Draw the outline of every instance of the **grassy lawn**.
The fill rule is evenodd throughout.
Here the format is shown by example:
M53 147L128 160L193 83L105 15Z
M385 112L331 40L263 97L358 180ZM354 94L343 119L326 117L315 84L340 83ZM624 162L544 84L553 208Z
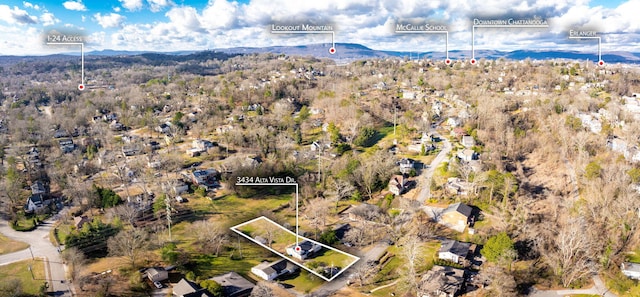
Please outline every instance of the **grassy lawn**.
M219 221L224 222L230 226L244 222L259 216L260 212L275 209L284 204L286 204L294 197L290 194L284 194L276 196L269 196L262 198L241 198L233 194L230 194L211 200L204 198L190 198L186 205L197 213L204 215L213 215Z
M381 285L381 283L396 279L401 275L402 270L406 263L406 259L402 257L404 250L400 247L394 245L387 248L387 253L395 256L389 259L384 266L373 279L373 285L368 289L372 289ZM440 247L440 242L436 241L429 241L431 242L422 243L419 254L423 257L423 261L418 263L417 272L424 272L432 268L434 260Z
M23 242L18 241L10 239L1 234L0 235L0 255L5 254L6 254L25 249L29 247L29 245Z
M640 249L636 249L635 251L630 252L626 254L626 261L634 263L640 263Z
M280 282L282 283L294 286L294 289L299 292L308 293L312 292L312 291L320 286L325 283L322 279L304 270L301 270L298 276L292 279L285 280Z
M23 260L25 261L16 262L11 264L0 266L0 280L5 281L12 279L17 279L21 281L23 293L27 294L36 295L40 292L40 288L45 282L44 262L40 260ZM31 265L33 273L33 278L31 273L28 269L29 265Z

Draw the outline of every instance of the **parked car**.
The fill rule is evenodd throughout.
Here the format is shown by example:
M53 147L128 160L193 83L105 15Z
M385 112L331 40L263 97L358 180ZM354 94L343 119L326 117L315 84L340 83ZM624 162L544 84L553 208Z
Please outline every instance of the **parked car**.
M155 287L159 289L163 288L163 286L160 282L156 281L153 282L153 283Z

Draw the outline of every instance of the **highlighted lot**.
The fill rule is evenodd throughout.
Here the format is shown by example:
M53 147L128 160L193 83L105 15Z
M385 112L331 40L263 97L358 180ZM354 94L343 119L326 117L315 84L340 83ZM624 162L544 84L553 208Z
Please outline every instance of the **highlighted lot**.
M359 258L334 248L301 236L298 236L293 232L263 216L238 225L230 228L231 230L295 264L326 281L330 281L334 279L351 266L357 262Z

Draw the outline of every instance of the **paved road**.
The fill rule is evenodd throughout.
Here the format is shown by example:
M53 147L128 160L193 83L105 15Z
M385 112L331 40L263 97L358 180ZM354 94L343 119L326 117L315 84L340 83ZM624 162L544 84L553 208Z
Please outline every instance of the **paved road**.
M332 281L327 282L309 296L320 297L326 297L331 295L341 289L347 287L348 275L350 274L349 269ZM367 252L362 255L358 255L361 259L353 266L364 265L371 260L376 260L383 255L387 248L389 244L380 242L373 245Z
M52 228L53 220L47 220L36 229L29 232L18 232L12 229L5 220L0 220L0 232L9 238L25 242L30 245L30 249L28 249L0 256L0 265L4 265L23 260L32 258L32 253L35 258L45 258L45 271L49 284L49 290L57 296L72 296L70 292L70 288L66 279L65 268L57 248L52 245L49 239L49 232Z
M618 296L609 291L605 286L602 280L598 275L593 275L594 286L588 289L584 289L570 290L571 289L563 290L536 290L528 296L532 297L554 297L565 296L575 294L590 294L608 297L616 297Z
M428 168L422 172L420 176L419 183L422 183L422 187L417 199L420 203L422 206L429 197L430 199L430 194L431 180L434 173L439 164L445 161L448 155L452 148L452 146L448 139L441 137L438 133L433 133L443 140L443 146L441 150L438 154L432 161Z

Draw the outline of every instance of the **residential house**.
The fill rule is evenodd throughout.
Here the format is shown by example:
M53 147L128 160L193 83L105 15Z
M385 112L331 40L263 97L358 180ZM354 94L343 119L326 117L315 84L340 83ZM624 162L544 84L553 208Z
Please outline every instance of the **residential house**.
M640 280L640 263L623 262L621 265L621 269L622 273L628 277L633 279Z
M472 136L466 135L462 137L461 143L464 147L469 148L473 147L475 145L475 141Z
M464 264L466 259L469 254L471 243L460 242L455 240L446 239L442 241L441 247L438 253L438 258L460 264Z
M416 99L416 93L411 91L403 91L402 96L403 99Z
M30 187L33 195L41 194L45 194L49 192L48 191L46 187L41 181L37 180L38 181L33 182L31 186Z
M173 286L173 296L178 297L208 297L212 296L207 291L196 284L183 278L177 284Z
M193 139L192 146L195 148L197 148L203 151L207 151L209 149L214 147L215 145L216 144L208 140L199 139L195 139L194 141Z
M76 229L76 230L80 230L84 225L84 224L93 222L86 216L77 216L73 218L74 220L74 225Z
M400 195L406 191L408 185L408 181L401 175L393 175L389 183L389 191L393 193L395 195Z
M464 203L459 202L450 205L443 211L440 217L440 223L450 228L459 232L463 232L467 225L471 217L472 212L472 208Z
M474 151L470 149L465 149L461 150L458 150L457 154L456 155L458 158L464 161L468 162L479 159L478 158L478 154Z
M298 266L290 262L285 259L281 259L274 262L263 262L251 268L251 272L257 276L267 281L273 280L283 275L287 274L291 274L298 270Z
M210 278L212 280L219 284L222 288L222 292L224 297L245 297L250 295L255 285L251 282L235 272L228 272L228 273Z
M149 280L153 282L160 282L168 279L168 271L166 270L162 267L151 267L146 270L146 274Z
M456 117L451 117L447 119L446 123L452 128L457 127L461 125L461 120Z
M407 175L411 172L412 169L414 169L414 161L410 159L406 158L402 158L398 163L400 170L401 173Z
M321 245L314 243L308 240L304 240L299 242L297 246L294 244L286 247L287 254L295 258L300 260L304 260L311 257L322 249Z
M166 123L162 123L156 127L155 126L155 131L156 131L163 134L170 134L171 132L171 124L167 122Z
M74 144L72 139L61 139L63 140L59 140L59 146L60 148L63 153L68 153L72 152L75 148L75 144Z
M32 194L28 199L24 207L26 213L32 213L41 209L49 205L51 201L49 200L45 200L45 198L44 194Z
M190 177L195 185L203 187L208 190L214 188L218 186L218 181L217 183L216 177L219 173L214 169L208 169L204 170L200 169L192 172Z
M110 130L115 131L120 131L125 130L125 126L116 120L113 120L109 125Z
M421 297L454 297L462 287L464 283L464 270L448 267L436 265L423 276L419 285L422 292L426 292Z
M445 186L446 191L450 194L457 195L461 195L465 196L470 194L473 189L473 185L471 183L461 180L460 178L452 177L453 178L448 178L447 182Z
M219 134L224 134L228 132L229 132L235 128L231 125L227 124L228 125L223 125L216 128L216 133Z
M172 192L177 195L187 192L189 189L188 185L182 181L180 180L178 180L174 182L171 187Z
M122 149L123 154L128 157L131 156L137 155L140 151L136 146L123 146Z

